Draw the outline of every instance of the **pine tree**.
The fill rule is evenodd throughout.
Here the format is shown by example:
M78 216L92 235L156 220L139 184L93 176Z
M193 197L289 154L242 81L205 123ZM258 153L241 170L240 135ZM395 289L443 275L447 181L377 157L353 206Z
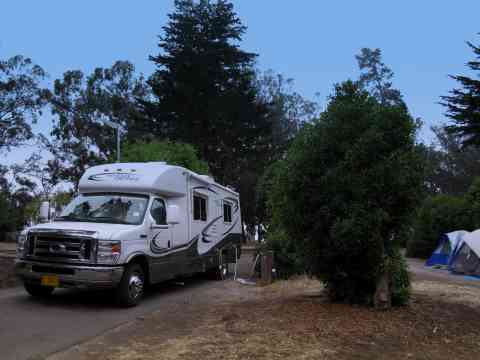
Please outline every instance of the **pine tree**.
M176 0L175 11L169 15L169 22L163 29L159 44L160 54L149 58L155 63L157 69L149 80L155 99L150 102L142 102L144 109L144 126L158 136L192 144L198 149L200 157L208 162L212 174L219 181L240 187L240 174L246 172L253 159L260 160L268 145L267 139L270 129L267 117L267 107L259 102L255 81L254 63L257 55L241 50L239 45L246 28L235 13L231 3L221 0L214 2L203 0L197 2L190 0Z
M457 88L450 91L450 96L442 96L442 103L447 109L446 115L453 120L454 124L447 127L447 131L458 135L463 138L462 141L464 145L480 145L480 79L476 79L467 76L460 75L456 76L450 76L455 80L460 83L461 88ZM476 59L467 63L468 67L475 72L480 71L480 47L474 46L471 42L466 42L474 52Z

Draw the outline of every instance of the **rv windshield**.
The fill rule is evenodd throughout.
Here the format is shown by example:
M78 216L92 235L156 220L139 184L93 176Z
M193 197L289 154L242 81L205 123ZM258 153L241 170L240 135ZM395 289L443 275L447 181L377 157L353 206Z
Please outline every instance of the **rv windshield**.
M139 195L107 194L87 194L85 195L80 195L73 200L63 211L60 216L55 219L57 221L68 221L91 222L123 224L138 225L142 223L146 210L148 202L148 197Z

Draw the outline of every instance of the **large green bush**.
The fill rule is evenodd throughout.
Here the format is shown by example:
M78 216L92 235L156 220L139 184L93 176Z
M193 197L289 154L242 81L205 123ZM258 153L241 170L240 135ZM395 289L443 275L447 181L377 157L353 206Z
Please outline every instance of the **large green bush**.
M428 258L436 248L440 235L446 233L457 230L466 230L470 231L475 228L474 219L472 215L471 204L466 198L443 195L437 195L426 199L422 205L417 211L416 221L415 219L413 238L407 243L407 255L411 257Z
M480 177L474 178L474 180L467 193L465 197L465 201L467 202L469 208L470 222L471 230L480 228Z
M267 251L274 251L276 275L282 279L286 279L294 275L303 274L307 272L303 261L303 257L298 254L294 239L290 239L281 227L277 227L267 233L266 241L259 244L257 247L255 255L259 254L263 254Z
M164 141L159 141L145 142L130 143L126 143L122 151L122 161L129 162L139 162L164 161L171 165L176 165L184 167L201 174L209 174L209 169L207 163L199 158L195 149L192 145L178 142Z
M397 259L394 243L403 233L420 196L423 172L423 164L415 149L415 123L405 107L382 105L350 81L338 86L326 110L317 122L306 126L295 140L271 183L268 201L272 216L271 227L281 229L285 234L276 241L283 241L301 260L292 263L302 263L307 271L324 281L332 299L342 301L371 303L379 282L392 258ZM401 286L401 293L408 293L408 287ZM403 263L399 263L398 268L406 271ZM394 283L396 272L391 275L390 281Z
M464 230L471 231L480 228L480 178L476 178L471 185L467 193L463 196L438 195L427 198L417 212L414 227L413 237L408 241L407 248L407 255L413 257L428 258L437 246L438 240L442 234L458 230Z

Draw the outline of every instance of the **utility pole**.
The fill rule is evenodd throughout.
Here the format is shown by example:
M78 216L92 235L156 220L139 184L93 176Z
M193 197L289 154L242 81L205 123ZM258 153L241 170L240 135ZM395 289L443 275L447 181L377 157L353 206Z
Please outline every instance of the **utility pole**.
M116 130L117 134L117 163L120 163L121 159L120 146L120 130L119 126Z
M117 123L113 122L109 120L105 117L102 117L100 120L102 123L116 130L117 151L117 163L121 163L121 151L120 147L121 139L121 132L124 132L121 125Z

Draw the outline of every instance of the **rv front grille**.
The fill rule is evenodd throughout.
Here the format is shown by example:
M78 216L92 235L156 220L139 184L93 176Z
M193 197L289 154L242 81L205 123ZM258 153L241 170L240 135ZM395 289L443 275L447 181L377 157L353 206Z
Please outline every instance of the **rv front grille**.
M68 268L63 268L48 266L34 265L32 266L32 270L33 272L46 273L56 274L65 275L74 275L76 270Z
M45 233L28 233L28 248L27 253L29 258L40 260L46 260L58 262L88 262L94 260L94 239L87 237L75 235L70 235L62 233L57 234L53 233L43 234Z

